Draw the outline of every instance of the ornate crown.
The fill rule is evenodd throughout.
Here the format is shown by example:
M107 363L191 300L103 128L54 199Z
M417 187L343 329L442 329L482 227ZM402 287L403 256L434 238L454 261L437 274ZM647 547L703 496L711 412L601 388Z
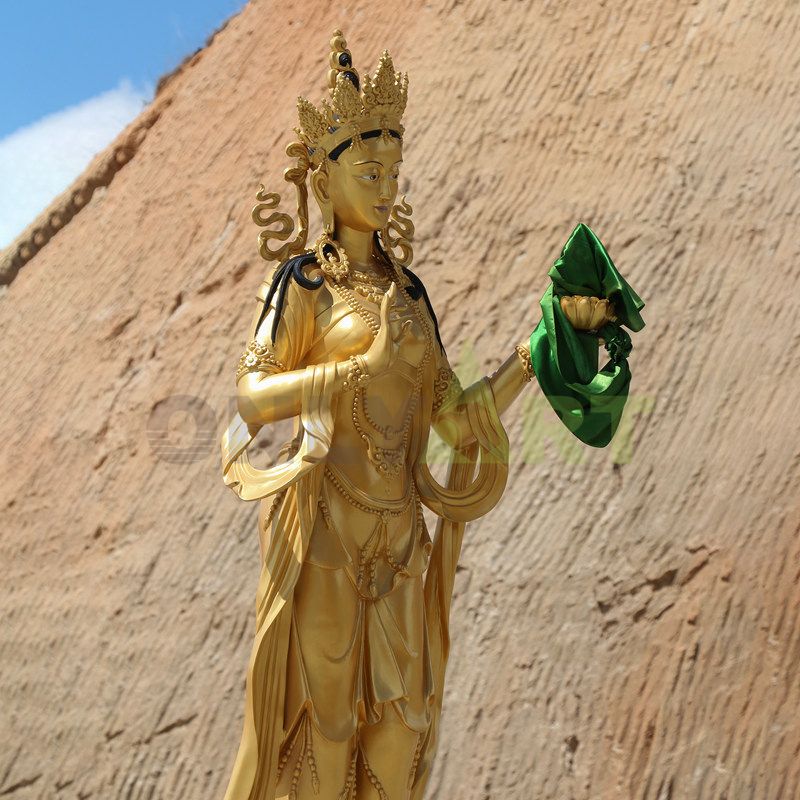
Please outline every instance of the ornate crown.
M294 129L301 141L308 149L311 164L316 167L329 157L336 158L349 140L349 148L361 146L364 135L402 138L404 129L400 121L406 106L408 81L407 73L394 72L392 60L387 50L383 50L375 76L365 75L362 88L357 70L353 67L351 55L341 31L336 29L331 40L329 81L331 101L323 100L320 110L303 97L298 97L299 128Z

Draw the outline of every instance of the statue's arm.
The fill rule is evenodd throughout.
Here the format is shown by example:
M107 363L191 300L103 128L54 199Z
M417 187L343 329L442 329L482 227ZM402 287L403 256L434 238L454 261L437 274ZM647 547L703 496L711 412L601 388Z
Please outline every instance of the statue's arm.
M281 373L251 372L242 377L237 383L237 405L239 414L249 427L259 428L267 424L299 415L301 411L304 368ZM340 377L337 364L337 380Z
M326 289L308 290L293 284L289 287L273 341L271 334L276 311L272 306L263 318L240 360L237 372L237 407L239 414L253 434L263 425L300 415L307 386L305 364L305 358L316 336L316 321L330 308L331 298ZM396 287L392 287L383 299L380 311L380 331L366 352L341 360L330 359L336 370L331 389L335 393L352 389L389 368L397 356L399 343L408 329L393 330L389 324L389 310L396 297Z
M523 341L515 349L489 377L490 382L497 410L501 417L522 391L526 384L533 378L533 374L528 343Z
M269 284L265 282L260 288L257 297L258 302L249 331L249 342L239 361L236 377L238 413L252 429L284 419L299 415L301 410L304 372L304 357L313 338L316 305L321 301L317 292L300 287L293 283L289 285L282 311L273 342L272 333L276 312L274 301L264 315L263 305Z
M475 438L470 424L467 406L476 395L477 383L462 389L458 379L443 355L439 365L434 388L434 401L432 421L434 429L441 438L450 445L457 448L470 444ZM526 344L518 347L488 378L498 413L502 416L533 376Z
M473 395L473 387L462 388L443 355L439 368L434 403L433 426L439 436L451 446L461 447L472 442L474 438L465 408ZM534 375L530 354L529 344L527 340L518 344L513 351L489 377L497 411L501 418ZM616 319L612 304L603 298L576 296L564 296L560 304L567 318L576 330L594 330L599 328L607 321Z

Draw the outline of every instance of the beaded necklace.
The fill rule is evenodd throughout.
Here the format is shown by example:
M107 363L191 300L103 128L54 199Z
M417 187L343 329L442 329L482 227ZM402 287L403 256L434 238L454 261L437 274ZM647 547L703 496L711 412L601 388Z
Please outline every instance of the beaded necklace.
M415 316L425 337L425 349L421 360L415 372L415 381L411 389L409 403L402 425L398 427L379 425L369 411L366 388L361 386L354 392L352 414L354 428L366 446L368 459L379 472L387 478L399 475L405 462L413 417L417 408L423 380L424 368L430 360L433 348L432 338L425 320L417 304L409 295L393 262L396 275L396 283L407 305ZM380 329L380 323L375 314L366 309L358 299L353 289L338 281L334 286L350 307L366 324L374 339ZM356 272L358 278L374 278L364 273Z

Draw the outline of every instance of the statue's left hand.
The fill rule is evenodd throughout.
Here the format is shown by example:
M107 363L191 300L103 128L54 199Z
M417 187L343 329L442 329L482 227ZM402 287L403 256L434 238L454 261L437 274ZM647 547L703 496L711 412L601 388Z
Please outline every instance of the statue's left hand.
M616 320L613 306L609 300L592 296L567 295L560 297L560 307L575 330L597 330L607 322Z

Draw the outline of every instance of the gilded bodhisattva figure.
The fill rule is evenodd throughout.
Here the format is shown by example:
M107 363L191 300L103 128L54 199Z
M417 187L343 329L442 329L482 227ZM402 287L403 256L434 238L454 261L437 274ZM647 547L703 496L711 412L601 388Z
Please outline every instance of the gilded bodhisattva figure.
M257 593L255 639L248 669L244 729L225 800L422 798L436 750L449 641L448 622L453 584L465 523L487 513L500 499L507 481L509 443L500 419L534 374L563 422L584 441L601 447L611 438L628 392L630 339L618 323L639 330L641 302L615 269L602 245L585 225L578 225L550 273L553 282L541 302L543 320L491 375L463 389L448 362L431 301L420 278L411 271L413 228L410 205L397 199L408 82L384 50L374 75L360 77L340 30L331 39L329 98L318 108L300 97L298 138L286 150L296 163L284 174L297 193L298 223L276 209L280 197L261 188L254 214L262 257L279 263L259 290L258 303L237 372L238 411L221 441L224 481L244 500L262 500L259 521L262 567ZM247 448L262 426L293 417L296 435L275 467L260 470L248 461ZM432 428L453 450L445 486L433 478L425 459ZM308 248L307 182L321 211L324 231ZM439 518L432 540L423 518L423 505ZM598 342L607 348L612 360L598 371Z

